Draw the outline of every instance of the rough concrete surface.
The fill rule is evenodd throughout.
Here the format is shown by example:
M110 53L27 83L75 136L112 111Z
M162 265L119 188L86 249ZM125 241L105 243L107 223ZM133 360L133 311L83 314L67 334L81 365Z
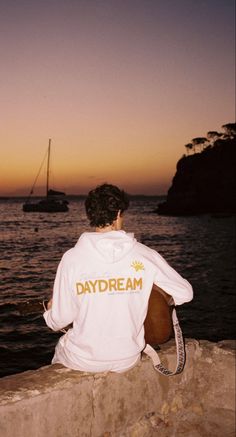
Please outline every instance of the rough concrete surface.
M139 364L129 371L121 374L111 373L102 373L96 374L72 371L59 365L49 366L0 379L0 437L7 437L153 437L157 436L166 437L235 437L235 342L229 341L214 343L189 339L186 343L186 363L184 371L179 375L168 377L161 375L155 371L149 358L145 355ZM161 347L160 358L170 368L175 368L176 352L174 342L170 341Z

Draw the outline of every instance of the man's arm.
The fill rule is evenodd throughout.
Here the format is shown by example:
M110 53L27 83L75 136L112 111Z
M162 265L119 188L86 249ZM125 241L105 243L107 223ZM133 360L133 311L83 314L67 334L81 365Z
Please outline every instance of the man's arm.
M156 267L156 274L154 280L154 284L162 290L168 297L168 295L172 297L175 305L180 305L184 303L192 300L193 296L193 290L191 284L167 263L167 262L159 253L155 252L154 254Z
M72 323L75 317L77 308L75 302L73 295L71 284L71 279L68 270L67 263L63 263L63 258L58 267L54 283L53 292L53 296L49 301L47 305L47 309L44 313L43 316L48 327L55 331L61 330L61 329L66 327Z

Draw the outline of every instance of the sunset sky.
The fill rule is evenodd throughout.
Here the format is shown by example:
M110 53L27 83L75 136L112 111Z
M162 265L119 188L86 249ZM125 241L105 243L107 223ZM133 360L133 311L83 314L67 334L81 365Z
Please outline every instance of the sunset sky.
M30 190L46 151L49 138L52 138L52 162L51 181L53 187L70 193L83 194L96 185L106 181L120 186L132 194L165 194L170 186L178 161L186 151L184 146L197 136L205 136L209 130L222 131L221 125L235 121L235 0L0 0L0 48L1 58L0 81L1 94L0 165L0 195L26 195ZM43 172L38 185L44 185L45 176Z

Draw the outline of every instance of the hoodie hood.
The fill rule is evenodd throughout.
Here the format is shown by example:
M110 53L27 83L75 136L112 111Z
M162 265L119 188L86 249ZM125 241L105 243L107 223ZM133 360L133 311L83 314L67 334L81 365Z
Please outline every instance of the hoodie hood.
M137 242L135 238L133 233L127 233L124 231L112 231L108 232L86 232L82 234L77 243L75 248L78 244L82 250L83 246L87 254L90 252L92 257L95 255L107 263L114 263L119 261L131 251L136 243Z

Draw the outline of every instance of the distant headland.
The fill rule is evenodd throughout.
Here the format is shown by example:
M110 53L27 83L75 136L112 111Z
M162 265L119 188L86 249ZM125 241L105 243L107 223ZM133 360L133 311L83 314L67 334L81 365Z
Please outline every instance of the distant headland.
M216 131L209 131L206 137L199 137L195 138L185 146L187 153L178 161L176 173L173 179L172 184L168 191L166 201L159 204L156 211L159 215L189 215L209 213L216 214L235 214L236 212L236 139L236 123L229 123L222 126L224 132L220 133Z

